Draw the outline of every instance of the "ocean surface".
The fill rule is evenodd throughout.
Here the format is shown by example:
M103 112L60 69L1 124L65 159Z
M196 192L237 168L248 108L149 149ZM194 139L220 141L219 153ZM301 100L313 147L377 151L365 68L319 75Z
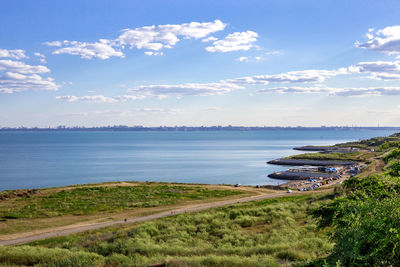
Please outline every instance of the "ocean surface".
M216 184L234 184L238 183L246 185L269 184L278 184L284 181L267 178L268 173L288 168L284 166L268 165L266 161L303 152L291 150L294 146L313 145L328 145L378 136L386 136L395 132L386 130L266 130L264 131L229 131L153 132L0 132L0 190L11 189L49 187L109 181L155 181Z

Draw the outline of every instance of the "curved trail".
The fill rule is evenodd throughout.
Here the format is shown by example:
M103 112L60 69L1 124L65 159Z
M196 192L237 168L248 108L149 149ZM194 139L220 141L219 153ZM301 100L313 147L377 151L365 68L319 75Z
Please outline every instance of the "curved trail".
M55 230L43 233L35 234L23 237L5 240L0 240L0 245L6 246L7 245L13 245L22 244L44 239L68 235L90 230L94 230L102 228L121 224L141 222L172 216L189 212L193 212L202 211L207 209L220 207L240 203L279 197L288 195L286 192L272 193L265 193L261 191L259 195L235 199L214 202L188 206L167 211L157 213L150 215L123 220L118 220L107 222L97 223L89 225L81 226L60 230ZM294 192L289 195L305 194L307 192Z

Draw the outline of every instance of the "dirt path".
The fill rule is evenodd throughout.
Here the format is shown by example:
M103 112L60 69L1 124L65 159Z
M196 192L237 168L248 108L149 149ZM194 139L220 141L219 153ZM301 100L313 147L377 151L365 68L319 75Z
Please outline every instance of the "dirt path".
M385 163L383 162L382 158L391 152L392 151L388 151L383 154L379 156L375 156L367 159L374 163L371 164L371 170L368 170L368 171L361 174L359 178L363 178L369 176L369 175L378 173L382 172L384 167L385 167Z
M94 230L110 226L128 223L142 222L176 215L191 212L195 212L204 210L233 204L266 199L280 197L288 195L286 192L269 193L260 191L258 191L259 195L241 198L214 202L194 205L190 205L168 211L161 212L146 216L131 218L126 220L117 220L113 221L80 226L61 230L50 230L47 232L11 239L5 240L0 240L0 245L14 245L32 242L38 240L62 236L68 235L90 230ZM306 194L306 192L295 192L290 195Z

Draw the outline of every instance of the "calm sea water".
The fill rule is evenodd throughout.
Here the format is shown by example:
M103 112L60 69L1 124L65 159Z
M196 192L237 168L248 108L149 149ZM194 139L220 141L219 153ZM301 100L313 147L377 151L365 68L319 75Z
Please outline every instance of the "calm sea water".
M285 169L284 166L267 165L265 161L285 156L302 153L291 149L296 146L309 145L326 145L378 136L388 136L394 131L372 130L320 130L316 131L306 130L268 130L266 131L180 132L0 132L0 190L9 189L47 187L121 180L183 182L188 183L208 183L213 184L222 183L233 184L237 183L253 185L260 184L277 184L283 182L265 177L269 173Z

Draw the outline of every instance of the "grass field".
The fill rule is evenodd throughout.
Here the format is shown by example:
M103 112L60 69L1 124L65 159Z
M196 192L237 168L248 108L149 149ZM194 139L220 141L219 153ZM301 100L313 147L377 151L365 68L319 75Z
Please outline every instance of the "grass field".
M361 154L361 152L354 152L344 153L334 152L332 153L307 153L290 156L285 158L286 159L299 159L320 160L339 160L343 161L344 160L355 161L359 160L358 158Z
M48 264L58 265L75 263L75 266L102 266L106 265L123 266L146 266L150 264L166 263L170 266L275 266L279 264L305 263L328 254L332 246L324 230L318 230L315 223L308 214L309 210L317 205L331 201L326 193L322 193L315 195L293 196L246 203L190 214L180 215L145 223L108 228L87 233L40 241L27 246L0 248L0 259L3 263L16 264L21 263L25 265Z
M100 216L116 214L123 212L144 212L156 208L172 206L178 204L192 203L237 196L246 195L242 190L231 190L227 187L215 188L196 185L185 185L150 183L141 183L129 184L125 183L123 186L118 184L102 184L77 187L77 186L62 188L43 189L35 191L20 190L2 192L0 203L0 234L9 234L55 226L66 225L85 220L96 218Z

